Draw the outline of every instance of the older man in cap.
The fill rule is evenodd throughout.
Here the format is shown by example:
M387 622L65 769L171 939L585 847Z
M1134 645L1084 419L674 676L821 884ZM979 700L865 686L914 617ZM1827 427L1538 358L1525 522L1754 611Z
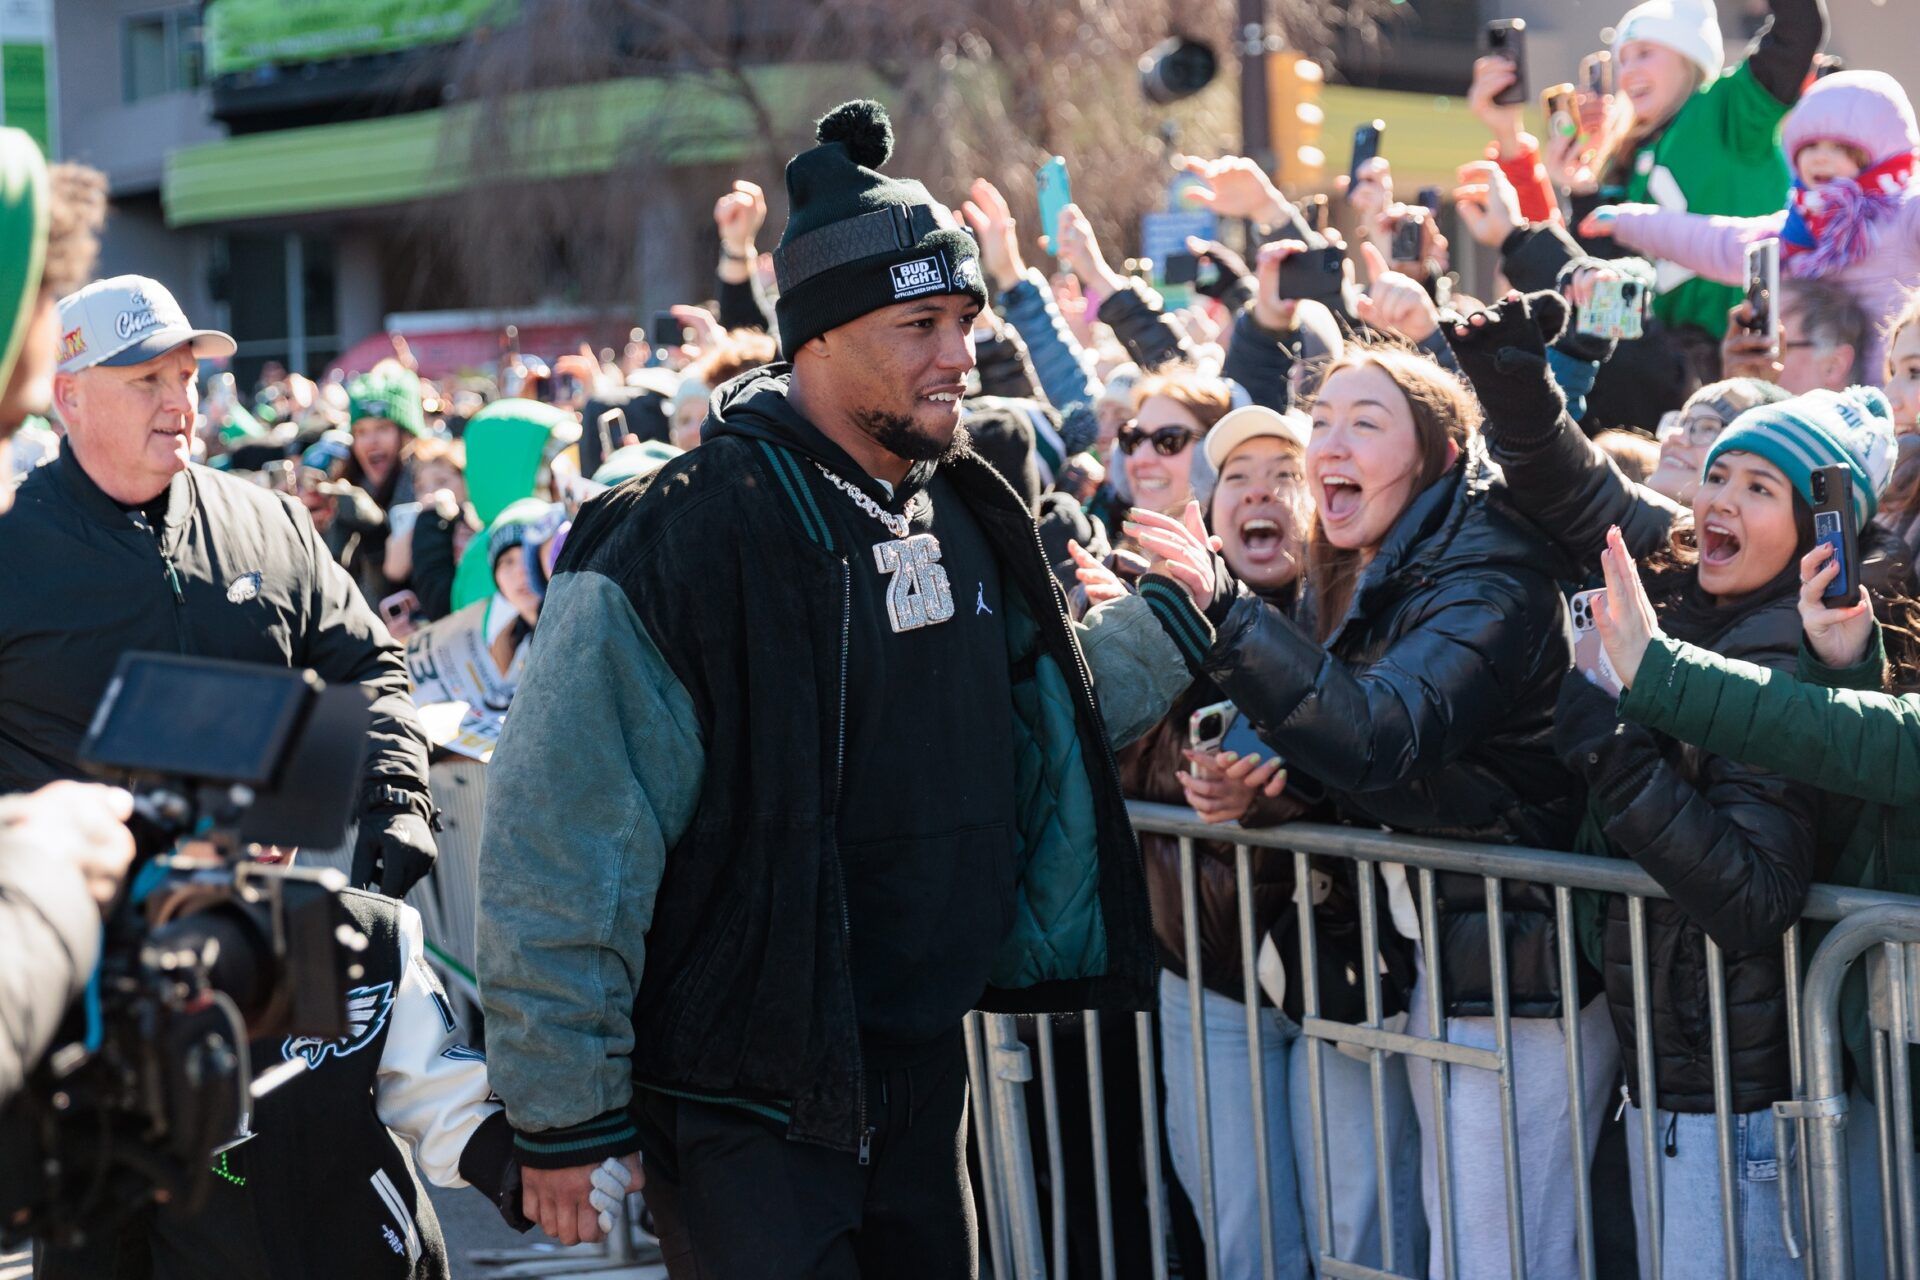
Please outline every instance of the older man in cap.
M323 545L305 511L289 498L189 462L197 411L197 359L232 355L235 343L226 333L193 327L167 289L151 278L123 276L93 283L60 301L53 407L67 434L59 456L20 485L14 510L0 520L10 588L0 592L0 792L24 790L81 773L74 755L121 654L149 650L313 669L328 682L363 684L373 698L374 721L360 800L352 880L397 897L431 868L436 853L426 773L427 744L410 699L402 652Z

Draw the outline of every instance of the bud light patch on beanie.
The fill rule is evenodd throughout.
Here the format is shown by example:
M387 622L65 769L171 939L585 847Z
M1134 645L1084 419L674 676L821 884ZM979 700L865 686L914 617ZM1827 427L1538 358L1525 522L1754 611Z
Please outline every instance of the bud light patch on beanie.
M891 266L893 297L896 302L928 294L948 291L948 278L940 256L935 255Z

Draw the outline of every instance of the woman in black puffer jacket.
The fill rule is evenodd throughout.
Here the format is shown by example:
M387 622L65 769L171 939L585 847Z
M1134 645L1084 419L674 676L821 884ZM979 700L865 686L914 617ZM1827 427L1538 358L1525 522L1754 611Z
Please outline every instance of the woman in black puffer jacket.
M1275 751L1325 785L1347 821L1421 835L1569 849L1578 821L1577 785L1552 751L1553 704L1571 656L1559 579L1567 571L1549 542L1515 512L1503 478L1477 441L1478 408L1461 382L1424 357L1397 350L1354 349L1332 364L1315 403L1306 470L1319 515L1309 560L1310 616L1304 625L1237 591L1220 565L1173 522L1136 512L1144 543L1166 558L1177 579L1150 573L1141 588L1176 638L1218 631L1209 651L1188 642L1193 661L1240 707ZM1536 1276L1575 1272L1574 1162L1589 1160L1616 1059L1595 973L1576 994L1561 991L1552 892L1541 886L1510 882L1504 887L1527 1270ZM1488 1073L1456 1068L1450 1075L1449 1100L1457 1274L1496 1278L1509 1270L1497 1081ZM1439 937L1420 939L1425 964L1440 964L1450 1039L1491 1048L1494 1036L1483 881L1475 877L1439 876ZM1569 996L1582 1007L1589 1129L1577 1146L1565 1118L1568 1087L1560 1013ZM1438 1228L1438 1161L1430 1077L1422 1063L1409 1062L1414 1102L1421 1111L1423 1181L1430 1228ZM1407 875L1384 868L1393 927L1413 937L1417 914ZM1428 972L1421 966L1408 1030L1426 1033Z
M1800 1274L1780 1235L1771 1103L1791 1097L1782 935L1799 917L1818 868L1819 794L1812 788L1619 722L1614 697L1575 672L1563 686L1556 722L1558 750L1589 785L1591 825L1583 831L1583 848L1634 858L1672 897L1647 904L1655 1100L1642 1098L1637 1074L1630 935L1625 900L1609 898L1601 941L1607 996L1628 1068L1631 1160L1643 1275L1657 1246L1667 1275L1721 1275L1728 1269L1719 1232L1698 1229L1720 1210L1707 940L1719 946L1725 968L1732 1110L1741 1169L1736 1208L1743 1239L1742 1275L1767 1279ZM1844 465L1855 486L1862 527L1892 465L1892 435L1871 404L1878 392L1819 393L1742 412L1709 450L1690 514L1623 479L1563 414L1538 354L1565 317L1562 307L1514 298L1456 329L1456 347L1488 413L1485 430L1495 452L1528 477L1520 501L1534 515L1552 511L1555 536L1591 572L1610 540L1663 561L1649 581L1665 631L1715 652L1782 670L1794 670L1800 641L1798 561L1812 544L1811 470L1822 465ZM1665 1240L1646 1236L1641 1133L1650 1122L1658 1132L1665 1205Z

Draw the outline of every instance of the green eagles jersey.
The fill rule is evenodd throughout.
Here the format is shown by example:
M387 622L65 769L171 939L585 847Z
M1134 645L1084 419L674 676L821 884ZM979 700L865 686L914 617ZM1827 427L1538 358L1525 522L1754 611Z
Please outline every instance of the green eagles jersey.
M1771 95L1744 63L1696 92L1655 140L1636 154L1625 197L1628 202L1655 204L1664 209L1728 216L1762 216L1785 208L1791 177L1779 145L1780 126L1789 108ZM1741 289L1704 280L1674 263L1658 263L1658 293L1652 310L1669 328L1692 324L1717 337L1724 333L1728 311L1742 300Z

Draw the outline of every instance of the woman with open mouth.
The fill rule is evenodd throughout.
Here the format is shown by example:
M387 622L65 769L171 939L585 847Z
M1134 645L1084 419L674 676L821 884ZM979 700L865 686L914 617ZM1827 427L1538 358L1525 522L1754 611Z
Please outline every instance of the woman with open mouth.
M1552 706L1571 654L1557 578L1566 568L1539 530L1512 513L1512 494L1476 439L1479 410L1466 386L1427 357L1398 349L1352 347L1332 364L1313 403L1304 477L1319 512L1307 555L1308 612L1300 622L1243 590L1209 549L1195 509L1186 522L1135 510L1139 541L1165 564L1140 587L1172 634L1215 636L1196 666L1229 696L1271 749L1326 787L1339 817L1359 825L1448 838L1552 848L1570 848L1578 816L1577 787L1551 750ZM1590 1156L1616 1057L1594 973L1577 993L1560 992L1553 891L1516 882L1504 888L1526 1266L1529 1275L1577 1275L1572 1168ZM1422 1177L1433 1275L1505 1276L1508 1272L1500 1087L1492 1074L1457 1068L1441 1079L1409 1059L1410 1092L1419 1115ZM1496 994L1488 977L1486 897L1481 878L1446 874L1412 879L1399 867L1365 868L1384 883L1380 949L1390 955L1412 938L1421 952L1410 988L1382 993L1410 1008L1409 1030L1481 1046L1494 1045ZM1559 1020L1568 996L1581 1006L1590 1132L1576 1145L1567 1119L1566 1049ZM1444 1093L1451 1147L1451 1222L1441 1214L1436 1094ZM1437 935L1417 936L1422 890L1432 891ZM1440 978L1444 1007L1427 996Z
M1192 469L1197 445L1232 406L1230 387L1224 380L1189 370L1178 370L1140 380L1132 391L1133 416L1118 431L1117 444L1133 501L1145 509L1177 514L1193 498Z
M1646 902L1654 1098L1645 1097L1639 1072L1629 918L1625 899L1609 897L1597 957L1627 1070L1628 1149L1643 1275L1657 1252L1667 1278L1730 1274L1724 1233L1701 1226L1721 1220L1721 1187L1708 981L1715 944L1724 967L1731 1118L1742 1159L1733 1192L1739 1275L1767 1280L1801 1274L1781 1235L1772 1104L1792 1096L1782 935L1799 917L1822 854L1816 839L1836 824L1820 819L1820 792L1805 784L1620 722L1618 677L1574 671L1564 682L1555 716L1555 747L1586 785L1591 823L1583 828L1582 851L1633 858L1671 897ZM1563 413L1543 359L1567 314L1555 295L1517 296L1452 328L1456 351L1486 410L1491 451L1507 468L1519 509L1547 527L1586 574L1597 571L1610 540L1651 560L1648 586L1665 632L1713 653L1791 672L1800 649L1799 560L1813 545L1815 471L1841 466L1863 541L1894 458L1891 409L1876 389L1822 392L1747 408L1707 448L1690 512L1621 477ZM1656 1177L1665 1216L1649 1217L1649 1189Z

